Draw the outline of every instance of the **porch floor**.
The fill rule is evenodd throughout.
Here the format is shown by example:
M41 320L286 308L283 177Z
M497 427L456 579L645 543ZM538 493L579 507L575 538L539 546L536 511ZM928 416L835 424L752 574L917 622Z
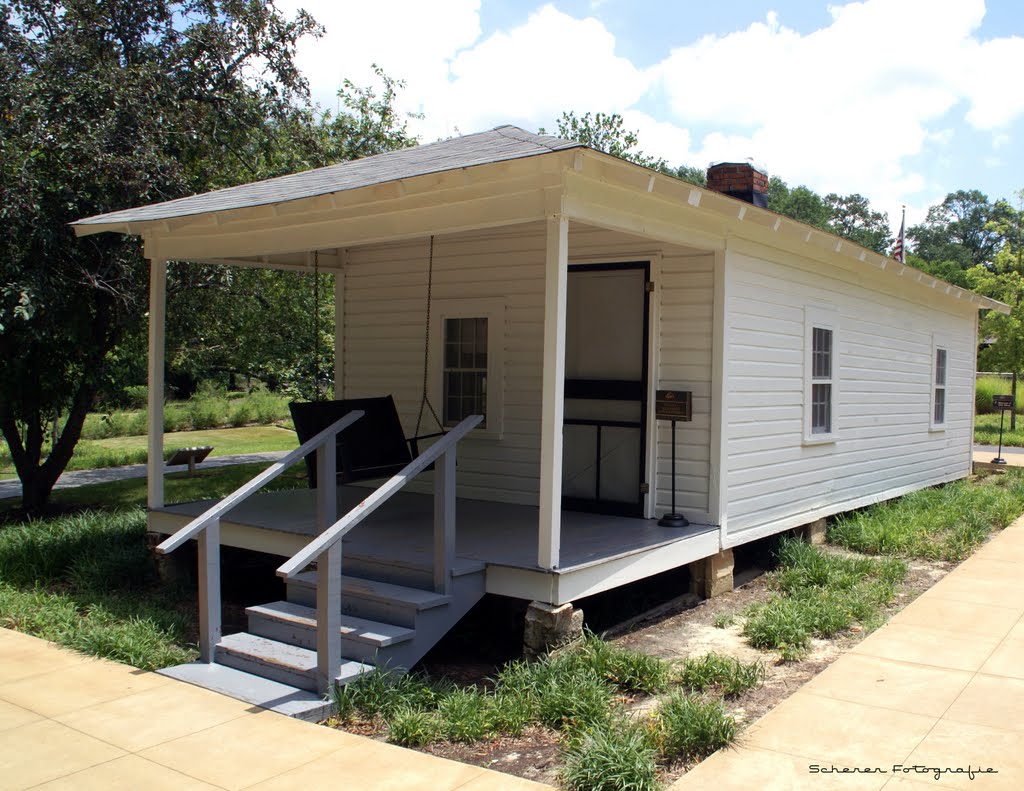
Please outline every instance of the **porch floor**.
M538 507L459 498L457 502L456 548L457 564L455 571L485 564L537 570ZM558 571L564 573L717 531L713 525L693 524L684 529L659 527L656 520L563 511L561 527L561 559ZM433 495L402 491L392 497L343 539L344 553L414 565L430 566L433 556ZM303 489L256 494L224 516L223 521L251 528L311 537L315 535L315 491ZM372 492L366 487L342 486L338 490L340 517ZM164 506L162 513L188 518L197 516L217 502L210 500Z

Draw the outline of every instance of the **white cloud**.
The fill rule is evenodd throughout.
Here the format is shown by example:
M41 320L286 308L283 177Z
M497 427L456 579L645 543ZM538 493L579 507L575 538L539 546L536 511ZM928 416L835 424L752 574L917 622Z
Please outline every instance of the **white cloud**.
M507 31L497 32L475 46L460 53L451 63L451 81L446 90L432 97L429 114L442 113L448 123L457 125L464 131L474 131L507 122L522 123L532 127L549 126L565 110L585 111L590 110L612 111L623 110L637 101L647 89L647 78L628 59L615 55L615 37L595 18L576 19L547 5L530 15L525 24Z
M953 127L963 122L992 133L994 150L1008 146L1006 127L1024 113L1024 91L1014 91L992 75L1015 74L1024 60L1024 38L977 39L977 32L985 13L984 0L865 0L830 7L831 22L806 35L790 28L772 11L763 21L726 35L710 35L674 50L658 64L643 70L616 52L616 38L595 15L577 19L549 4L535 10L522 25L481 35L480 0L397 0L387 3L353 5L311 0L283 0L282 6L296 8L302 1L329 30L323 41L301 45L298 63L309 76L317 100L329 104L343 76L362 84L370 79L369 63L378 62L390 76L408 81L401 98L404 108L423 112L426 119L411 126L425 141L508 123L551 130L562 110L621 112L628 128L638 130L642 150L677 164L705 165L712 160L754 158L791 183L805 183L818 191L863 192L877 208L895 215L907 195L942 194L946 185L927 180L908 166L914 157L928 151L935 160L948 155ZM591 14L601 14L601 1L591 2Z

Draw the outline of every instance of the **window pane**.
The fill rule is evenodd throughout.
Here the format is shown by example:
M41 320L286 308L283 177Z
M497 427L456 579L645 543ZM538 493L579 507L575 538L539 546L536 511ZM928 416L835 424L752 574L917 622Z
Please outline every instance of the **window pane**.
M832 384L812 384L811 433L831 433L831 402Z
M946 383L947 351L945 349L936 349L936 365L935 384L943 387Z
M945 388L937 388L935 391L934 414L934 424L940 424L944 423L945 393Z
M832 331L827 329L815 327L812 333L812 378L819 379L830 379L832 367Z

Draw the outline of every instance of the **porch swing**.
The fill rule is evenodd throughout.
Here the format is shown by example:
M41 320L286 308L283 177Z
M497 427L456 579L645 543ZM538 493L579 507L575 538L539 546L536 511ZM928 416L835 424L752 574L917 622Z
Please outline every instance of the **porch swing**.
M362 410L365 415L338 435L336 441L338 482L344 484L389 477L400 471L420 454L419 441L444 436L446 430L429 399L428 384L434 240L431 235L429 247L422 391L414 437L405 437L396 406L392 395L323 401L318 385L313 402L290 402L289 409L300 444L310 439L353 410ZM314 252L314 363L317 382L322 378L317 350L319 339L319 311L320 307L318 253ZM310 488L316 488L316 453L305 456ZM426 409L440 430L433 433L419 434Z

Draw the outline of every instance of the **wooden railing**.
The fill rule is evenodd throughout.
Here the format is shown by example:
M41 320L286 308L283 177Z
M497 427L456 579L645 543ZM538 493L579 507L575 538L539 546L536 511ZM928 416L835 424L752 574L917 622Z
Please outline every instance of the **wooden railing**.
M483 415L473 415L462 421L345 515L322 530L314 540L278 568L277 574L287 580L315 561L317 565L316 607L317 621L318 689L325 693L334 682L341 665L341 540L351 530L432 463L436 462L434 472L434 559L433 579L435 590L447 594L451 592L451 572L455 556L456 449L458 442L483 420ZM323 516L333 507L334 499L318 506L318 515ZM318 491L318 502L322 497L322 486Z
M199 571L198 580L199 586L200 658L206 662L212 662L222 632L220 580L220 519L226 512L235 507L298 461L315 450L317 454L317 516L319 525L325 527L333 523L336 517L336 457L334 437L365 414L355 409L304 443L183 527L156 547L156 551L161 554L170 553L192 538L198 538Z

